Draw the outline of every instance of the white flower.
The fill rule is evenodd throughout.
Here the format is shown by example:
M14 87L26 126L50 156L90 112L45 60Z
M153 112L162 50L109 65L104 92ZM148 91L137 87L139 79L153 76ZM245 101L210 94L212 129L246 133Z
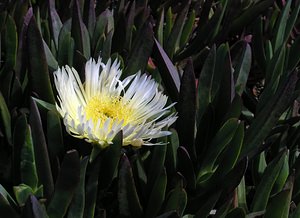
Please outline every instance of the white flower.
M67 66L61 68L54 72L54 79L58 95L59 105L56 104L57 110L63 118L67 131L72 135L79 138L84 138L89 142L98 144L102 147L105 147L112 143L112 140L119 131L123 130L123 145L130 145L138 147L142 145L155 145L160 143L152 143L151 140L157 138L169 135L170 131L163 131L163 127L169 127L177 118L175 113L170 114L169 110L174 104L166 106L168 97L158 90L158 84L150 77L139 72L122 80L120 79L122 72L120 69L120 63L116 60L112 65L110 60L104 65L99 57L98 61L91 59L86 63L85 70L85 84L82 83L76 70Z

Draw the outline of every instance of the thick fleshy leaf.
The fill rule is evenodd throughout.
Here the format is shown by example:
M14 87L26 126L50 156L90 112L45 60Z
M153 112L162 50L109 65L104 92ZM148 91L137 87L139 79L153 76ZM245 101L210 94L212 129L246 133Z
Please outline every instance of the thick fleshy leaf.
M195 10L192 10L188 16L187 20L183 28L182 33L180 38L180 42L179 44L180 48L186 45L186 44L191 36L194 25L195 19Z
M153 188L149 197L149 198L146 210L145 211L145 217L148 218L155 217L160 210L161 207L165 199L165 195L167 183L167 179L166 170L163 168L160 172L160 173L156 179L155 184L154 182Z
M215 96L216 90L217 88L218 90L219 83L219 79L217 79L221 76L216 76L215 68L216 60L216 49L215 45L213 45L206 59L202 69L200 75L198 82L197 104L197 123L199 123L203 115L207 109L207 106L211 103Z
M98 181L100 165L100 161L96 161L91 164L91 174L87 181L86 190L85 200L84 217L87 218L94 218L96 204L98 191Z
M47 139L49 151L49 156L50 154L51 159L55 159L55 158L59 157L59 158L63 156L64 148L63 139L63 135L61 127L61 123L59 114L55 111L49 111L47 114Z
M237 192L238 204L239 207L244 209L245 212L248 212L248 210L246 196L247 192L246 194L247 189L246 191L245 177L243 177L240 182L240 183L237 188Z
M255 4L254 4L246 10L239 16L233 20L231 26L230 31L231 33L235 33L242 28L243 28L248 24L253 21L256 17L264 11L274 3L274 0L261 0L263 1L259 1Z
M192 160L188 152L184 147L180 146L177 151L178 159L178 170L185 178L187 182L187 189L190 190L194 190L196 186L196 178Z
M119 176L119 188L118 193L119 211L120 215L122 215L132 217L139 217L142 215L143 211L139 198L136 188L130 163L126 155L124 154L121 159L120 163Z
M132 39L134 27L134 21L136 10L136 4L134 0L131 4L130 9L128 9L128 13L126 15L126 21L125 28L126 32L125 39L125 43L124 45L125 49L130 50L132 45Z
M30 125L27 125L26 130L25 140L21 151L21 160L20 165L21 179L22 183L26 184L34 190L37 188L38 184L38 178L37 174L35 158L35 154L32 137Z
M294 175L292 174L289 178L284 189L285 190L283 190L271 198L270 204L268 204L264 218L282 218L289 217L290 207L293 189Z
M214 176L220 177L221 178L229 172L234 167L238 160L239 156L241 150L243 145L244 131L244 125L243 123L239 123L234 135L229 143L229 145L222 156L222 160L220 160L218 168L215 173Z
M16 212L12 209L15 207L17 207L17 205L13 198L10 195L2 185L0 183L0 211L5 211L7 209L8 212L11 212L11 214L16 214Z
M244 210L241 208L235 208L231 210L225 217L226 218L245 218L246 215Z
M108 188L111 183L113 179L117 174L117 171L120 158L121 154L121 150L122 146L123 136L122 132L119 132L114 138L113 140L113 144L106 148L101 154L101 165L100 167L101 177L99 181L99 187L100 189L104 189Z
M40 115L36 104L34 100L32 98L31 100L29 122L30 125L32 130L32 135L35 154L35 158L37 170L39 181L39 183L43 185L45 197L48 198L51 196L54 188L53 180L47 147Z
M58 62L59 66L70 65L68 66L73 66L73 60L75 48L75 44L74 39L71 35L71 32L63 31L62 30L59 36L59 40L58 51L57 58L58 56Z
M73 198L68 211L68 218L72 218L74 217L79 218L83 218L84 217L85 199L85 189L86 171L87 167L89 158L88 157L84 157L80 162L80 180L78 186L76 190Z
M75 0L73 6L72 26L71 31L73 39L74 38L75 43L75 47L87 60L90 56L90 40L88 31L84 23L83 23L79 0Z
M250 158L261 149L261 145L263 141L267 136L278 120L281 115L291 103L295 97L293 94L296 85L297 77L297 72L292 72L286 81L283 81L275 94L266 104L263 110L259 113L258 113L256 117L250 126L245 133L244 146L242 150L242 157L248 155L251 151Z
M271 191L281 169L284 163L285 156L287 155L286 152L282 153L269 164L266 169L264 173L261 181L259 185L257 186L255 194L253 198L253 201L251 209L254 212L258 211L265 210L268 202Z
M284 9L283 9L280 17L278 23L276 30L274 39L273 43L273 47L274 53L280 48L285 41L286 30L289 13L291 5L292 0L288 0L285 5Z
M178 135L175 129L170 129L170 130L172 133L168 138L169 145L167 146L166 157L165 163L167 170L170 170L170 172L175 172L177 165L178 160L177 157L177 150L179 146L179 140Z
M21 217L28 218L48 218L48 216L44 205L42 205L34 195L30 195L30 196L27 201L23 212L23 216Z
M55 70L57 69L58 65L58 63L55 58L48 46L43 39L43 44L46 58L47 62L48 65L50 69L54 71Z
M6 74L14 69L16 63L17 47L17 32L15 23L13 18L9 15L7 15L6 20L6 22L4 30L4 40L5 56L4 65L2 69L0 71L0 75Z
M176 60L180 60L190 56L195 55L201 51L205 46L211 42L213 42L213 40L216 36L220 30L220 26L224 16L227 6L228 0L224 0L221 4L216 5L216 9L214 11L212 15L209 14L210 19L206 22L205 21L202 25L198 25L195 31L195 37L193 37L193 40L189 44L186 49L185 49L175 57L173 58ZM211 1L206 1L208 2L207 6L210 7L205 9L211 12L211 5L208 5L213 2Z
M246 86L247 81L251 66L251 49L248 43L243 43L242 48L237 54L235 58L235 60L233 60L233 64L235 69L234 71L235 87L236 93L240 95L241 96Z
M263 152L261 153L255 157L254 158L252 162L252 173L253 181L255 185L258 185L261 180L263 174L267 166L265 154L265 152Z
M166 18L164 30L163 40L163 44L164 46L167 42L169 36L171 32L172 28L174 24L173 16L172 12L172 8L170 7L169 7L166 14Z
M165 12L164 8L162 8L160 14L159 19L157 23L158 23L156 27L155 37L160 44L161 45L163 46L164 40L164 24Z
M154 41L154 56L158 69L160 73L165 86L166 86L166 90L173 102L178 102L178 95L180 87L180 78L178 72L176 68L171 61L159 43L155 38Z
M217 191L215 192L209 196L206 200L202 205L198 206L198 208L200 208L195 215L196 217L201 218L205 218L209 215L211 210L212 210L219 198L221 193L221 191Z
M12 187L17 201L19 205L20 206L24 206L26 202L29 199L30 195L35 195L37 197L41 198L43 194L43 187L41 186L35 190L32 189L32 188L25 184L21 184L17 186Z
M76 150L69 150L66 154L62 163L60 172L57 179L55 186L55 190L47 208L47 212L50 218L63 218L66 213L73 197L80 180L80 163L78 153Z
M11 144L12 140L11 125L11 116L10 114L4 98L3 97L2 93L0 91L0 109L2 125L3 125L5 134L8 142Z
M20 160L21 154L21 149L24 143L26 137L27 127L28 124L27 123L26 115L25 114L21 114L16 120L14 128L13 137L14 152L13 153L13 170L12 174L13 178L15 184L19 184L21 180L20 169L20 164L21 158Z
M179 184L176 187L169 192L166 198L166 202L165 204L164 211L169 211L176 210L179 216L182 217L187 203L187 194L184 188Z
M234 136L239 124L238 125L238 120L234 119L230 119L223 125L213 139L207 151L201 166L201 169L199 173L197 178L198 182L201 181L201 177L207 173L211 173L214 168L215 163L218 157L226 147L232 139Z
M44 50L43 41L35 19L36 18L32 17L29 23L27 33L27 38L28 56L29 60L30 80L34 92L36 92L41 99L46 101L50 103L54 103L55 102L51 84L49 76L48 67Z
M275 182L272 192L272 194L276 194L277 192L281 191L285 184L286 184L288 177L290 173L289 160L289 154L288 154L284 156L284 162L282 167Z
M132 48L129 54L128 59L124 73L124 75L128 76L136 73L139 71L144 72L148 63L149 58L151 54L153 45L153 28L151 24L149 23L145 23L141 30L138 32L136 37L134 41L133 40Z
M193 158L196 155L194 145L195 124L196 110L196 84L194 72L191 59L189 60L182 76L180 89L178 105L177 106L178 110L178 114L177 125L185 128L178 128L178 133L181 145L185 147Z
M266 57L264 45L263 34L263 21L261 16L260 16L255 20L254 24L253 31L252 45L253 51L254 60L255 59L260 67L260 68L265 69L266 65Z
M165 50L169 57L172 59L174 53L175 53L178 48L179 43L184 25L185 18L186 18L191 1L189 0L185 0L187 1L184 1L183 7L177 15L173 27L165 44L164 45Z
M152 151L152 156L150 165L148 169L148 182L147 186L148 190L148 193L150 193L152 189L154 184L161 172L164 167L165 160L166 156L167 145L163 145L159 146L155 146Z
M55 8L55 0L48 0L49 10L50 18L51 22L50 23L51 29L53 36L56 48L57 50L58 48L58 44L59 34L61 30L62 26L62 23Z

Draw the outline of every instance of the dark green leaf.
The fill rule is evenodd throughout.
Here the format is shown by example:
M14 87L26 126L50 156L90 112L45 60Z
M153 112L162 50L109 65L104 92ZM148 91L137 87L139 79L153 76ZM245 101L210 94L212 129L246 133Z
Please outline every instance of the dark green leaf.
M125 35L125 42L124 46L126 50L130 50L131 49L132 39L133 32L134 28L134 21L136 10L135 2L134 0L131 4L129 11L126 16L126 21L125 30L126 28Z
M5 30L4 35L4 39L5 57L4 66L0 72L0 75L5 74L14 69L16 63L17 47L17 32L15 23L13 19L9 14L6 18Z
M248 212L248 210L246 196L246 190L245 177L243 177L240 182L240 183L237 188L237 192L238 204L239 207L244 209L245 212Z
M34 100L32 99L31 99L29 123L32 129L32 135L35 154L35 158L37 170L39 181L39 183L43 185L44 189L44 193L46 198L50 198L52 194L54 188L52 175L48 152L45 138L41 121L41 118L36 104Z
M87 218L94 218L96 203L98 191L98 181L100 165L100 161L94 161L96 162L92 163L92 168L91 173L86 185L86 193L84 213L84 217Z
M234 71L235 83L235 87L236 93L240 95L241 96L246 86L247 81L248 79L248 75L250 71L251 65L251 49L248 43L245 43L242 49L241 53L238 53L236 59L236 65L234 66L235 70Z
M169 136L168 137L168 141L169 143L167 147L165 164L168 170L170 169L171 172L175 172L175 171L177 167L177 150L179 146L179 140L178 135L175 129L171 129L169 130L173 133Z
M230 119L222 126L216 135L213 139L207 151L201 166L201 170L199 172L197 179L197 181L201 181L201 177L207 173L211 173L214 168L215 163L218 157L226 147L232 139L234 136L237 129L239 125L237 119Z
M119 186L118 195L119 209L120 215L132 217L139 217L142 215L143 211L136 188L131 168L130 163L126 155L124 154L121 159L120 163L119 176Z
M219 83L219 81L218 76L215 75L216 53L216 48L214 44L211 49L209 54L206 59L203 67L201 71L198 83L197 105L197 123L199 123L203 115L207 109L208 104L212 101L215 96L214 95L217 91L212 89L218 89Z
M290 8L292 0L288 0L285 5L284 9L282 11L280 18L279 18L277 27L275 31L276 31L274 35L275 35L274 41L273 43L273 47L274 53L282 46L286 39L285 38L287 24Z
M51 29L53 36L56 48L57 49L58 49L58 45L59 35L60 32L62 27L62 23L59 17L55 8L55 1L51 0L48 0L50 18L51 20L51 24L50 22Z
M25 140L21 151L21 160L20 165L21 179L22 183L23 183L29 186L32 190L36 190L38 185L38 179L36 167L35 158L35 154L32 137L31 133L31 129L29 125L27 125L26 130Z
M159 212L161 207L163 203L165 198L165 194L167 183L167 179L166 170L164 169L163 168L160 172L160 173L156 179L155 184L154 182L153 188L151 192L145 213L145 217L148 218L154 217Z
M73 66L73 59L75 48L75 44L74 40L71 36L71 34L72 33L68 32L61 31L60 35L59 36L58 55L57 54L58 60L59 67L60 66L66 65Z
M11 124L11 117L7 106L4 98L3 97L2 93L0 91L0 106L1 120L3 124L4 129L7 140L9 143L10 145L12 141Z
M278 89L274 96L270 99L268 101L263 109L258 113L256 117L250 126L247 130L245 134L244 145L242 151L242 157L247 155L252 150L250 157L251 157L257 152L261 149L261 145L262 143L278 120L281 115L291 103L295 96L293 95L296 84L297 78L297 72L292 72L287 79L280 84Z
M55 185L55 190L49 203L47 210L47 212L50 218L61 218L65 215L73 197L76 189L78 186L80 179L80 163L78 153L76 150L71 150L66 153Z
M233 20L231 25L230 27L230 31L231 33L235 33L246 26L251 22L259 15L274 3L274 0L261 0L263 1L259 1L255 4L254 4L246 10L239 16Z
M164 46L167 42L167 40L170 34L174 23L173 20L173 16L171 7L169 7L167 11L166 18L165 27L163 33L164 33L163 38L164 39L163 44Z
M158 177L161 173L163 168L164 168L165 159L166 155L167 145L162 145L158 146L154 146L152 153L151 163L148 170L148 183L147 185L149 193L152 189L154 184Z
M215 176L221 176L221 177L225 175L233 169L238 160L241 149L243 145L244 131L244 125L243 123L239 123L234 135L231 140L225 151L224 150L223 158L220 162L217 171L215 172Z
M186 18L191 1L189 0L185 0L183 6L184 4L184 6L181 11L177 14L175 22L171 31L165 44L164 45L165 50L169 57L172 59L174 53L176 52L181 36L184 25L185 18Z
M44 49L42 37L39 30L36 22L34 17L32 17L28 26L27 35L28 56L29 60L30 74L31 78L30 81L32 85L34 91L38 94L41 99L53 104L55 102L53 94L49 76L48 67L45 54Z
M253 53L254 57L261 69L265 69L266 61L266 57L264 45L263 34L263 21L261 16L259 16L255 21L253 29L253 36L252 43Z
M44 205L43 205L38 201L34 195L30 195L30 196L27 200L25 206L23 207L22 214L22 218L48 218L48 216L45 209Z
M164 209L164 211L168 212L166 211L176 210L179 216L182 217L187 203L187 194L185 190L181 185L178 185L168 193Z
M289 217L289 215L291 200L292 196L294 175L292 175L287 182L285 189L277 194L273 197L272 198L270 204L268 204L264 218L282 218Z
M225 218L245 218L246 216L245 211L241 208L235 208L233 209L227 214Z
M13 198L10 195L0 183L0 209L1 207L0 211L3 211L7 206L16 207L17 205Z
M154 57L156 61L157 65L163 81L169 95L173 102L178 102L178 95L180 87L180 78L178 72L176 68L171 61L159 43L155 38L154 40Z
M179 41L180 48L186 45L186 44L191 36L192 31L194 26L195 18L196 14L195 16L195 10L192 10L188 16L187 20L183 28L182 33L180 39L180 43Z
M252 162L252 173L253 181L255 185L258 185L261 180L261 178L267 166L265 155L265 152L263 152L256 156L255 156Z
M181 146L180 146L177 151L178 159L178 169L180 173L184 176L187 182L187 189L194 190L196 186L196 178L194 169L192 161L189 154L185 148Z
M46 58L47 62L48 65L51 70L56 70L58 67L58 63L55 58L48 46L43 39L43 44Z
M294 70L295 66L296 67L300 60L300 54L298 53L300 46L300 37L297 37L297 38L293 43L291 46L288 58L288 63L287 70Z
M209 214L211 210L212 210L219 198L221 193L220 191L215 191L217 192L212 193L206 200L203 204L198 206L198 208L200 208L195 215L198 218L206 218Z
M272 192L274 194L282 190L282 189L286 183L288 177L290 172L289 168L289 154L284 156L284 162L282 167L275 182Z
M86 170L88 163L89 158L88 157L84 157L80 162L80 180L78 186L76 190L68 211L68 218L75 218L73 217L79 218L83 218L84 214L85 202L85 186L86 174Z
M124 75L128 76L136 73L139 71L144 72L148 63L148 60L151 54L153 45L153 28L151 24L149 23L145 23L144 25L137 35L134 41L133 42L132 48L129 54L128 58L127 67L125 68Z
M178 115L177 126L185 128L178 128L178 135L180 140L180 144L186 148L189 152L192 157L196 155L194 145L195 124L196 108L196 84L194 72L192 62L193 61L189 60L182 76L180 89L178 105L177 104L178 111Z
M49 152L51 158L61 157L63 156L64 148L62 131L61 126L60 115L55 111L49 111L47 114L47 137Z
M257 186L255 194L253 198L252 209L253 212L264 210L265 210L268 202L271 191L280 171L284 163L285 156L287 155L286 152L282 153L269 164L266 169L264 173L261 181L259 185Z
M123 140L123 136L122 132L120 132L114 137L113 142L113 144L106 148L101 155L102 163L100 167L101 177L99 181L99 188L102 189L108 188L117 173L118 164L120 159L122 144Z
M156 28L156 33L155 37L156 37L158 42L163 46L164 38L164 24L165 12L164 8L162 8L160 13L158 24Z
M79 4L79 0L75 0L73 6L72 26L71 31L72 36L74 39L75 45L75 47L87 60L90 56L90 40L88 31L84 23L83 23L80 6Z
M15 186L14 185L13 190L16 197L17 203L18 201L19 206L24 206L27 200L29 199L30 195L36 194L35 193L35 192L32 188L25 184L21 184L17 186ZM37 192L36 196L38 197L42 197L42 185L39 189L35 189L37 190Z

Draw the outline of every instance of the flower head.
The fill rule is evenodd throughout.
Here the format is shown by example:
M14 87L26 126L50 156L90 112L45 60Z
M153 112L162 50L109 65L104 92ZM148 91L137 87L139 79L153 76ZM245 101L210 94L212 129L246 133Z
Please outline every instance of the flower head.
M160 144L151 142L152 139L158 138L164 136L169 135L170 131L163 131L163 127L169 127L177 118L175 113L170 114L169 110L173 105L166 106L168 97L158 90L158 84L150 77L139 72L122 80L120 79L122 72L120 68L120 64L117 59L111 64L110 58L106 64L102 63L100 57L97 61L91 59L86 63L85 70L85 83L82 83L76 70L67 66L60 68L54 72L54 80L58 95L59 104L56 104L57 110L63 118L67 131L72 135L79 138L84 138L89 142L98 144L102 147L105 147L112 143L112 140L119 131L123 130L123 145L130 145L138 147L142 145L153 145Z

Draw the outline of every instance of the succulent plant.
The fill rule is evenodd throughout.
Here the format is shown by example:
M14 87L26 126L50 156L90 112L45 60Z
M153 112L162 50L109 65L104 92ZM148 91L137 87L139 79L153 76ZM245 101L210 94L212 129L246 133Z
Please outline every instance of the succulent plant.
M300 55L299 16L300 4L299 0L241 0L237 1L221 0L143 1L51 0L34 0L12 1L7 0L0 3L0 217L47 217L51 218L70 217L161 217L201 217L235 218L242 217L284 217L295 218L300 217L300 170L299 144L300 134L299 98L300 90L298 74ZM164 104L171 112L157 117L163 119L171 115L174 120L166 125L161 125L159 138L153 134L145 138L152 146L146 146L144 141L125 140L127 129L115 132L105 146L72 136L56 106L61 90L57 90L55 84L57 69L69 66L78 71L77 80L85 81L85 64L91 58L97 60L100 56L103 64L117 60L122 75L115 80L119 85L128 80L128 85L136 76L141 84L143 79L155 83L156 93L167 95ZM118 101L123 98L129 86L125 85L124 92L120 91ZM145 121L145 126L157 118L149 115ZM139 94L151 90L148 86L139 85L150 90L139 90Z

